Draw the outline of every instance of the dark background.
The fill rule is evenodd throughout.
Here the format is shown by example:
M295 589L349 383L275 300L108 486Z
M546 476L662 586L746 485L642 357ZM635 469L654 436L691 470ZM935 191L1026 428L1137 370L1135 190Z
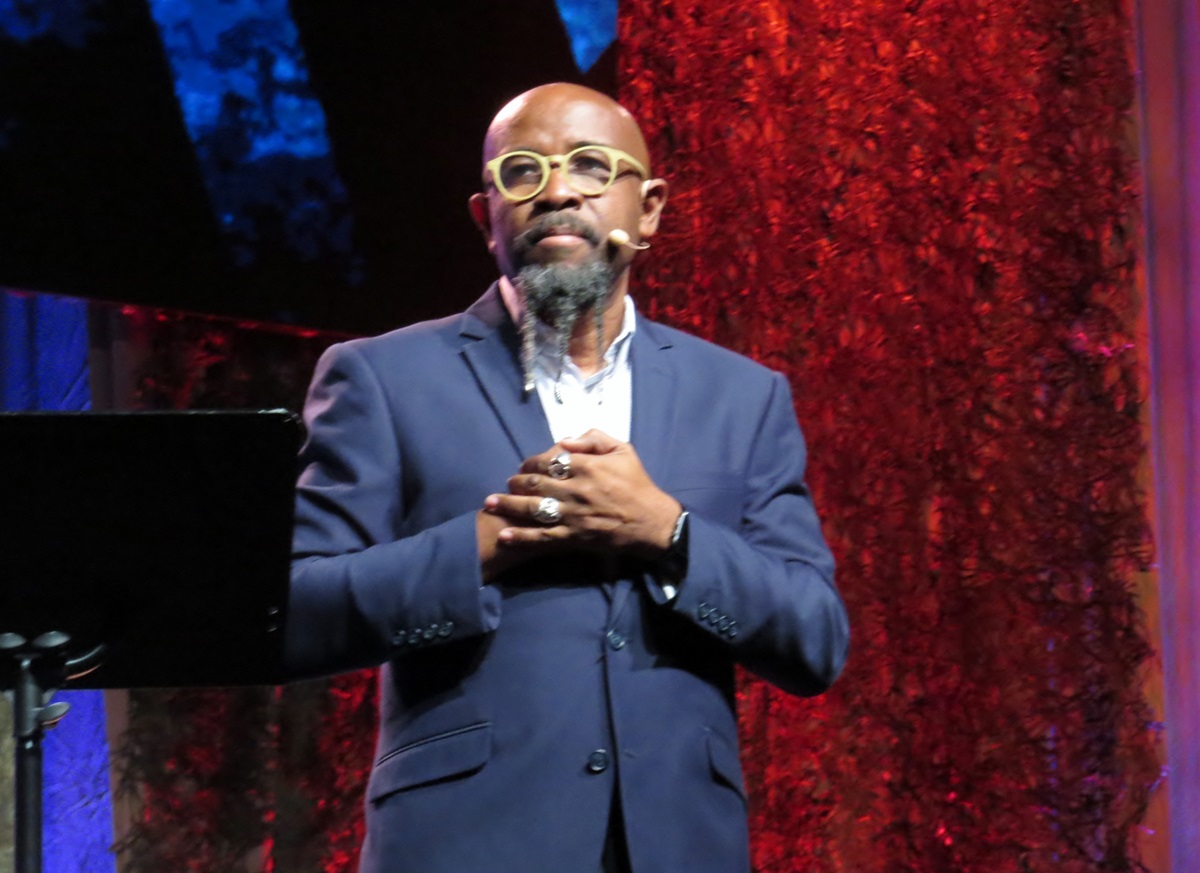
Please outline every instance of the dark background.
M329 145L327 179L287 155L251 162L245 108L227 94L220 113L232 123L197 143L185 124L168 54L151 10L144 0L71 0L61 18L22 40L0 29L0 286L146 304L355 332L374 332L460 309L476 297L496 273L466 209L466 198L479 187L480 143L490 117L508 98L542 81L571 80L615 92L615 45L586 74L579 71L553 0L462 0L452 3L340 3L292 0L289 7L307 72L307 88L323 108ZM216 66L238 62L266 72L274 61L269 40L255 48L253 27L222 35ZM312 237L337 224L347 230L342 240L297 239L295 205L307 197L309 210L339 212L298 235ZM212 176L223 174L224 202L219 210L213 205ZM227 207L230 196L241 203L234 232ZM340 180L341 199L327 197L331 179Z

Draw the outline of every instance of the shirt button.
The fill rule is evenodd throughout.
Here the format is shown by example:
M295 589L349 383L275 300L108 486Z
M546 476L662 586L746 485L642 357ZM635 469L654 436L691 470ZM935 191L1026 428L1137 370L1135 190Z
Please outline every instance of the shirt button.
M610 759L609 754L605 749L598 749L589 754L587 761L587 769L593 773L602 773L608 768Z
M620 650L624 648L626 644L626 638L618 631L614 630L610 630L607 635L607 639L610 646L613 650Z

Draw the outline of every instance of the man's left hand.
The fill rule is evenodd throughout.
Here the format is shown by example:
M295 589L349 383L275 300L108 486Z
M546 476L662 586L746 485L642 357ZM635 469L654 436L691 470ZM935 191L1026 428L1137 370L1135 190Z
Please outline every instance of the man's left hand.
M633 447L593 428L581 437L563 440L545 452L527 459L518 473L509 479L509 493L489 495L483 511L507 518L514 523L498 534L500 545L580 548L594 551L627 553L648 557L660 557L669 547L674 527L682 508L678 501L658 488L647 474ZM545 497L558 499L561 521L552 525L540 524L534 514ZM551 462L563 452L570 453L570 475L566 479L549 476Z

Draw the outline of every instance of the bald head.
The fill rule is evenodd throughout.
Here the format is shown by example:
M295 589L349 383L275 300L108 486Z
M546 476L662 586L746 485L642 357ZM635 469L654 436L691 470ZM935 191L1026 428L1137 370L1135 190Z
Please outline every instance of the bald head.
M551 83L534 88L514 98L501 109L489 126L484 143L484 163L504 151L529 146L517 144L526 128L552 126L566 133L573 130L583 134L589 131L604 132L605 143L596 138L578 140L577 144L609 145L621 149L637 159L649 170L649 152L644 138L635 119L627 110L609 96L584 86L570 83Z
M577 84L555 83L531 89L505 104L489 126L484 144L483 191L470 197L470 211L502 273L515 282L523 267L556 264L570 267L598 261L611 270L616 297L625 291L633 250L611 240L612 234L637 243L655 234L668 189L665 180L650 178L648 147L632 115L609 96ZM562 160L568 155L580 156L570 171L559 163L535 168L527 196L513 196L494 175L501 165L487 166L498 158L515 153ZM608 178L598 177L587 151L595 147L606 148L600 161ZM513 172L529 173L532 162L521 159L513 165Z

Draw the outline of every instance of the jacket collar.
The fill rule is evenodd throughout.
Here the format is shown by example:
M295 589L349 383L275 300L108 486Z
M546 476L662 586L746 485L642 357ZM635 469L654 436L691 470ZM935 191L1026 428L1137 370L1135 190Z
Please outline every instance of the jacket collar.
M544 451L554 443L545 416L535 393L527 394L523 389L519 349L519 334L503 305L497 283L493 283L486 293L461 315L460 335L469 340L462 348L462 353L478 384L507 433L521 460Z

